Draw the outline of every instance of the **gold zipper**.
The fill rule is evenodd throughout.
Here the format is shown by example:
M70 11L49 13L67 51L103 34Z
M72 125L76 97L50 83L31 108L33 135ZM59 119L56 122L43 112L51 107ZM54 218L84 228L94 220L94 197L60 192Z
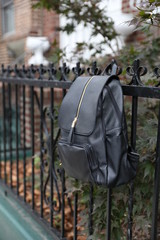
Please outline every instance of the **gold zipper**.
M86 83L84 88L79 102L77 111L76 116L73 121L71 127L72 128L74 128L77 122L79 115L80 109L84 95L86 91L87 87L93 78L92 76L87 82L88 83Z

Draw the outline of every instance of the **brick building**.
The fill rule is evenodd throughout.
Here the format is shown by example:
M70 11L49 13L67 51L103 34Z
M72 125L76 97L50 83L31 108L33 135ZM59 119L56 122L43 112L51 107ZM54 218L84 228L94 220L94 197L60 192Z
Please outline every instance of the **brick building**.
M28 57L25 50L26 37L31 36L44 36L48 37L49 41L52 42L56 39L57 42L59 42L59 34L56 29L57 26L59 26L59 16L54 13L53 11L49 12L47 10L39 9L33 9L32 6L37 1L33 0L0 0L0 20L1 18L0 25L0 64L5 63L3 64L18 63L26 63Z

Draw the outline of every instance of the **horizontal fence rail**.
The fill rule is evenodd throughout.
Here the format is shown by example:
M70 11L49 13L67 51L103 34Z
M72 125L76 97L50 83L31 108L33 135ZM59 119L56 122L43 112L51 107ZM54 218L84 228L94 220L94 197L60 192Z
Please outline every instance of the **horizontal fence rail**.
M85 188L88 198L84 204L82 200L83 196L79 190L79 182L70 180L66 175L64 169L59 165L58 156L56 149L56 144L60 134L57 124L58 110L61 101L74 80L82 74L92 75L109 75L114 72L123 80L124 76L121 76L121 70L114 60L102 72L97 66L95 61L91 67L86 70L81 67L79 62L71 71L65 64L57 70L52 63L49 67L39 66L41 67L32 66L28 68L15 66L14 68L2 66L0 73L0 95L1 99L0 114L0 185L6 186L8 191L12 191L25 206L32 209L32 213L39 218L43 219L45 224L50 228L53 235L53 239L98 239L97 235L95 236L94 226L95 220L94 215L97 195L95 193L95 186L89 185ZM143 82L141 77L147 75L147 68L141 66L139 60L135 60L132 66L127 67L126 71L131 80L129 84L122 83L123 94L129 97L129 102L131 106L130 131L130 141L131 147L135 150L137 145L138 106L141 99L145 98L160 99L160 83L158 79L160 76L160 69L154 68L154 74L156 79L156 85L153 81L152 87ZM155 167L153 185L152 218L150 225L150 234L148 239L156 240L158 237L159 208L160 170L160 104L159 109L157 125L157 137L155 153ZM126 206L128 212L125 216L122 227L128 240L137 239L147 239L146 237L135 236L133 225L136 220L133 219L134 201L134 191L136 187L133 181L128 186L129 191ZM106 198L106 212L102 218L106 217L106 225L105 229L99 230L107 240L124 238L116 238L112 237L114 221L112 214L113 202L114 198L113 189L108 189ZM87 224L83 225L83 218L86 217ZM113 64L117 66L115 70Z

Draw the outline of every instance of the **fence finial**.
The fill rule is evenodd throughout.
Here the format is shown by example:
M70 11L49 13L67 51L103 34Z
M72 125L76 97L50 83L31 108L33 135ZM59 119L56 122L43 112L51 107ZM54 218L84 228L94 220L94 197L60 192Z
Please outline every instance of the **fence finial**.
M122 68L119 67L115 59L112 59L112 62L108 65L107 65L102 73L102 75L120 75L122 72Z
M61 80L66 81L68 80L67 77L68 73L69 75L70 70L67 66L66 63L63 63L62 67L59 67L59 70L61 74L60 81L63 81Z
M87 72L88 72L90 76L96 75L100 75L102 71L100 71L102 70L97 67L97 63L95 60L92 64L92 67L90 68L91 67L87 68Z
M134 59L133 65L128 67L127 68L126 70L128 75L133 77L132 78L132 79L130 83L128 84L131 85L136 85L143 86L144 84L142 82L140 77L145 75L147 72L147 68L143 66L140 66L140 61L141 60L137 59L135 61Z
M77 62L76 65L77 66L72 68L72 72L75 74L75 78L76 78L81 75L85 72L85 69L80 67L80 62Z

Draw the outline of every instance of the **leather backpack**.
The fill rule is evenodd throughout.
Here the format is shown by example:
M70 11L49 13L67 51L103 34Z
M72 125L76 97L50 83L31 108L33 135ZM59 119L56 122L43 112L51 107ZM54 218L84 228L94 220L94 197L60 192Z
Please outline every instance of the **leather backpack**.
M61 131L61 135L58 144L58 150L61 163L67 174L67 175L86 182L90 182L94 184L103 185L109 187L114 187L128 182L135 177L139 155L133 151L131 149L128 145L127 127L125 118L122 88L118 76L113 75L111 76L103 76L79 77L73 82L62 102L59 113L59 118L58 120Z

